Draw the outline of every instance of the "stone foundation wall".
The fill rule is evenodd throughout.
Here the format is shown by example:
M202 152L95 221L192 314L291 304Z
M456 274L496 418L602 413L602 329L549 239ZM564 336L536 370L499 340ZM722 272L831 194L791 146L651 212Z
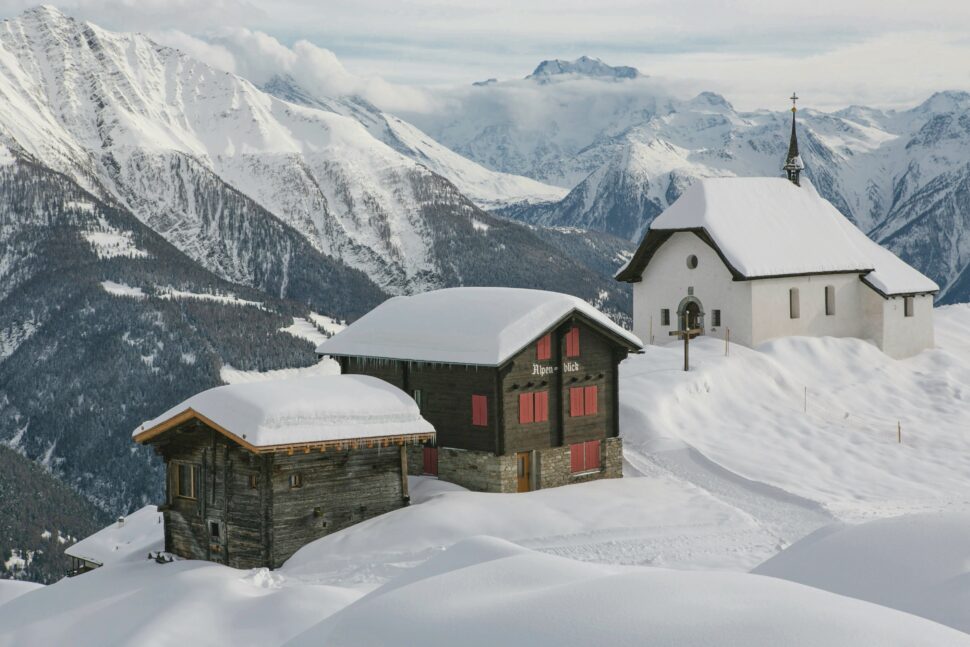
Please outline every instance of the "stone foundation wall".
M443 447L438 448L438 470L440 479L455 483L474 491L491 492L516 492L517 486L515 455L497 456L491 453Z
M622 440L618 437L604 439L601 443L601 468L596 471L582 473L574 475L571 471L570 446L558 447L537 451L538 473L537 485L538 489L542 489L606 478L622 478Z
M474 491L491 492L517 492L516 455L496 456L490 453L442 447L438 451L438 470L440 479L455 483ZM622 440L617 437L604 439L601 444L601 466L600 470L573 475L571 471L570 448L566 446L534 451L532 460L533 489L542 489L606 478L622 478ZM408 462L410 474L420 474L423 457L421 447L409 448Z

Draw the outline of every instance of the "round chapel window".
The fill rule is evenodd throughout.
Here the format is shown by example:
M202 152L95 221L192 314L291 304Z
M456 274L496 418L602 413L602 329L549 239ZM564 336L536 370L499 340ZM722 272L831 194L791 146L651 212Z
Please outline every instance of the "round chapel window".
M687 267L690 269L695 269L698 264L698 259L696 255L691 254L687 258Z

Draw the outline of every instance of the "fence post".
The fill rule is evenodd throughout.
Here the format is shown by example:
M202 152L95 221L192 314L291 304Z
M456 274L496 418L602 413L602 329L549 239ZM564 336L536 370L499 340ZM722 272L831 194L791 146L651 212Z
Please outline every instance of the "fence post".
M898 444L901 444L901 422L897 420L897 440Z
M806 385L804 388L804 412L807 413L807 394L808 390Z

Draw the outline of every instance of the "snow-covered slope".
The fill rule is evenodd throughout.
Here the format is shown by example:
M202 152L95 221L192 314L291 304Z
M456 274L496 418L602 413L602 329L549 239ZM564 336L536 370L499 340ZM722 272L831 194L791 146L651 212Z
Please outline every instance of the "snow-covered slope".
M919 615L970 633L970 513L926 513L871 521L855 526L836 524L813 533L758 567L753 572L785 579Z
M689 572L586 564L537 553L497 539L476 538L458 544L337 613L288 643L290 647L329 645L372 647L395 644L437 647L541 644L574 647L609 644L618 646L665 645L684 647L718 645L774 646L913 645L966 645L970 637L931 622L881 607L788 582L746 574Z
M691 343L692 371L682 372L683 350L678 344L646 348L643 355L633 356L620 366L620 416L627 458L665 465L690 449L737 475L818 503L837 517L850 520L966 505L970 455L970 410L964 402L970 389L970 305L940 307L935 310L937 347L906 360L892 360L870 342L850 339L792 337L769 342L754 350L732 344L726 357L724 340L703 336Z

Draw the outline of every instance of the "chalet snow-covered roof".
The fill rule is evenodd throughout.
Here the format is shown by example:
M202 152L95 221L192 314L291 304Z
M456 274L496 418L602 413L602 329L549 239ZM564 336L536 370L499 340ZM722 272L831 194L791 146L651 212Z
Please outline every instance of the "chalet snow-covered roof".
M803 179L800 188L784 178L715 178L698 180L673 204L654 220L643 242L631 261L616 274L619 280L638 280L657 245L670 233L683 230L704 232L734 273L744 279L840 272L859 272L869 284L885 295L932 292L940 289L934 282L868 238L850 222L829 202L819 195L809 181Z
M633 348L640 349L643 342L585 301L573 296L547 291L513 288L463 287L438 290L415 295L391 298L318 347L317 353L329 355L376 357L406 360L487 366L497 366L509 359L551 327L574 313L579 313Z
M134 557L142 560L148 552L164 549L164 532L161 515L155 505L148 505L124 517L108 526L68 547L64 551L67 555L102 565L110 564Z
M235 384L216 387L195 395L135 429L132 435L137 442L145 442L182 422L195 418L213 426L240 444L256 451L268 448L361 439L434 434L434 428L421 416L414 400L398 388L380 379L361 375L326 375Z

